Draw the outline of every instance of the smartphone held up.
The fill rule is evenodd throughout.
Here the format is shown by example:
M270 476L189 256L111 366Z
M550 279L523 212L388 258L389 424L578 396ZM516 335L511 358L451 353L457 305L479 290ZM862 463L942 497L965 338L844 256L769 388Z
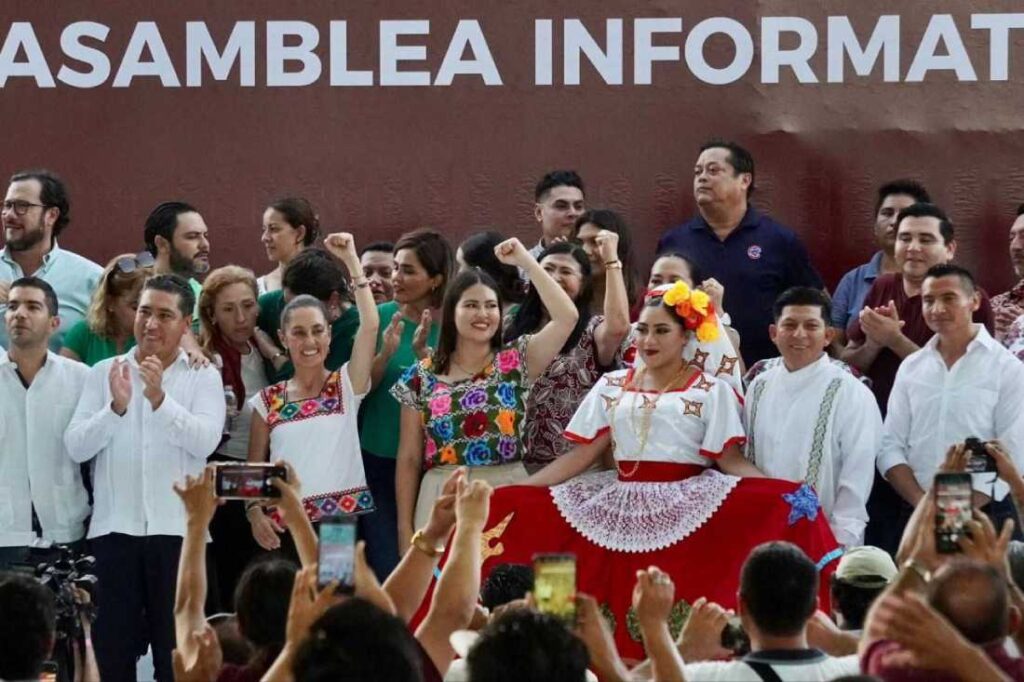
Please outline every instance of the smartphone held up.
M215 490L217 497L224 499L253 499L280 498L280 492L272 483L272 478L279 478L284 481L288 481L286 468L268 463L226 463L216 465Z
M318 585L321 590L333 581L338 581L336 592L340 594L350 594L354 592L355 576L356 518L352 516L334 516L322 519L319 528Z
M576 556L572 554L537 554L533 556L534 578L533 595L538 611L554 616L571 628L576 624Z
M935 534L936 550L941 553L955 553L961 551L959 543L961 538L970 536L968 524L972 518L972 482L971 475L967 473L940 473L935 476L934 487L936 505Z

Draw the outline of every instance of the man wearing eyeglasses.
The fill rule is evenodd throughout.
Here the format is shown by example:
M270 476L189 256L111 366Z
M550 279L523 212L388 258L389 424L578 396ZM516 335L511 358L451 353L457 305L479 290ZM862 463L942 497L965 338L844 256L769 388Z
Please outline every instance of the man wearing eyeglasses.
M0 311L6 308L8 292L12 281L28 276L35 276L47 282L56 292L59 303L60 328L50 337L50 349L56 352L62 347L64 334L72 325L86 316L92 294L102 274L102 267L78 254L59 248L57 238L70 222L68 194L61 179L46 170L19 171L12 176L0 214L4 230L4 247L0 253ZM9 341L6 330L0 327L0 346L7 348Z

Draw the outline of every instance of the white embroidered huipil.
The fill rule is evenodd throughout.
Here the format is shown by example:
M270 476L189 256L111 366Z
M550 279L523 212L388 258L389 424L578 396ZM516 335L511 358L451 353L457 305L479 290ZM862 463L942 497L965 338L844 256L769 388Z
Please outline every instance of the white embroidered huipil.
M993 339L984 326L975 324L977 330L964 355L948 369L938 350L939 335L935 335L919 350L905 358L899 368L889 400L881 451L876 465L883 475L898 464L909 464L921 489L928 490L949 447L973 436L985 441L996 439L1001 441L1019 468L1024 468L1024 363ZM973 474L974 489L992 497L995 473ZM993 500L1003 500L1010 488L999 479L995 484Z
M172 487L174 483L183 483L187 475L198 476L221 439L226 409L220 372L212 366L194 369L189 367L187 356L182 350L162 375L163 401L155 411L146 398L134 350L117 358L127 361L132 385L132 395L125 414L121 416L112 411L108 375L114 358L102 361L90 369L81 398L64 438L71 458L78 463L93 460L94 510L88 534L90 539L112 533L140 536L163 535L184 535L186 523L185 509Z
M781 363L757 376L748 387L744 409L744 425L748 436L746 456L770 477L805 482L814 488L838 541L848 546L861 544L868 517L865 507L873 482L875 460L881 440L882 419L872 392L850 373L834 365L827 355L793 373Z
M45 362L26 390L17 372L17 366L0 350L0 488L0 547L29 546L39 541L32 525L32 510L34 506L42 531L42 540L46 543L71 543L85 536L84 523L90 512L88 496L83 484L79 467L69 457L62 438L76 408L89 368L83 364L48 352Z

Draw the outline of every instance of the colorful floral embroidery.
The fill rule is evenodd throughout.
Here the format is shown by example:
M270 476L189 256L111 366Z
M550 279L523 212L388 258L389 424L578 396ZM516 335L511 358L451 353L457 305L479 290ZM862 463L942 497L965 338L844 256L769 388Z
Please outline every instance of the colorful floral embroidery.
M482 412L476 412L465 417L463 424L463 432L467 438L477 438L483 435L487 428L488 422L486 413Z
M465 452L465 459L467 464L471 466L480 466L492 463L491 451L485 440L477 440L470 443Z
M511 348L497 354L497 364L499 372L506 374L518 369L520 364L520 353L516 348Z
M455 449L452 445L447 445L441 450L440 459L440 463L445 464L458 464L459 462Z
M524 374L525 345L529 337L523 337L512 346L498 352L491 365L472 379L451 383L439 380L426 361L409 367L390 391L401 404L416 409L423 417L425 443L423 459L426 468L442 464L464 464L474 466L496 465L521 460L523 450L519 432L528 392Z
M496 422L501 433L505 435L510 435L514 434L516 417L515 413L511 410L500 410L497 417Z
M451 410L451 396L446 394L436 396L430 400L429 404L432 417L439 417L448 414Z
M299 401L289 401L287 395L287 382L280 382L261 390L261 398L267 411L266 421L270 430L284 423L302 420L324 415L341 413L345 411L339 370L329 375L319 396Z

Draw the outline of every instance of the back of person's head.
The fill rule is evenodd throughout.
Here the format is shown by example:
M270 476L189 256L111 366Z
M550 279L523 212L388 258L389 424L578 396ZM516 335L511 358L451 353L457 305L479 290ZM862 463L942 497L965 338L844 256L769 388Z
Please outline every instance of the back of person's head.
M293 296L310 295L325 303L330 299L333 293L338 292L344 300L349 298L347 269L326 251L320 248L307 248L295 256L287 265L282 277L282 287L290 292Z
M741 570L739 594L744 611L762 633L772 636L784 637L798 635L816 610L819 581L818 571L815 565L800 548L788 542L770 542L759 545L750 553Z
M55 638L56 616L56 606L53 592L32 577L13 573L0 573L0 675L0 679L7 680L38 679L44 662L48 658Z
M404 622L363 599L352 598L329 609L312 626L308 636L298 649L293 664L294 682L363 682L371 680L394 682L419 682L422 678L422 661L419 648Z
M161 237L169 243L173 243L173 236L178 223L178 217L185 213L198 213L197 209L188 203L180 201L162 202L153 209L147 218L144 225L144 241L145 247L153 256L157 255L156 237Z
M500 262L495 252L495 247L506 239L497 231L476 232L461 243L459 247L463 261L467 266L479 268L490 274L499 287L499 294L503 304L521 303L525 294L525 289L517 267Z
M847 630L861 630L868 610L871 605L897 575L898 570L890 555L880 548L869 546L861 546L847 549L832 575L830 593L833 611L843 616L841 626Z
M242 574L236 587L234 597L238 628L242 635L251 643L266 666L271 663L284 644L288 611L298 566L292 560L273 557L257 559L250 563Z
M884 183L878 189L874 214L877 214L886 198L895 195L902 195L912 197L915 203L931 203L931 199L930 195L926 189L920 182L909 179L899 179Z
M509 563L498 565L492 570L483 584L480 591L480 599L483 606L492 611L497 607L504 605L510 602L525 598L527 592L532 591L534 574L531 566L523 564L515 564Z
M578 188L581 193L585 195L585 189L583 180L577 172L573 170L555 170L545 174L538 182L535 188L535 201L540 202L543 200L549 191L557 187L565 186Z
M66 186L61 178L51 171L43 169L34 169L16 172L10 179L10 183L19 182L29 180L34 180L40 183L39 203L43 205L45 210L49 208L58 208L59 215L53 224L52 237L56 238L66 228L70 221L70 201Z
M812 306L820 308L821 315L826 325L831 325L831 302L829 296L819 289L811 287L798 286L789 288L780 294L773 304L773 319L778 322L786 306Z
M584 682L589 661L586 646L556 618L525 608L508 610L485 627L469 652L467 660L470 682Z
M947 245L955 239L955 232L953 224L945 212L939 207L934 204L926 202L918 202L907 207L901 210L897 216L896 223L896 229L898 234L900 225L906 218L934 218L939 221L939 231L944 243Z
M993 566L979 561L959 557L937 570L928 587L928 602L940 613L966 638L976 644L986 644L1002 640L1009 632L1010 621L1008 591L1005 581Z

